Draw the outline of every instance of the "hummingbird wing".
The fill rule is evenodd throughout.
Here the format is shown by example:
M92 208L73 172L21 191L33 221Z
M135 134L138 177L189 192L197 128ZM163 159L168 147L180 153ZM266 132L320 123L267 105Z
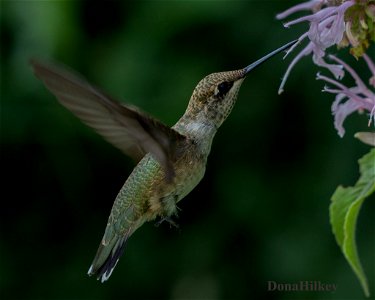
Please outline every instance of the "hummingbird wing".
M61 104L72 112L86 124L93 128L107 140L137 162L147 153L151 153L159 162L165 170L166 174L166 178L169 182L173 178L174 174L173 166L171 160L173 157L176 144L179 140L184 140L186 137L155 119L127 105L121 104L97 88L93 86L80 76L74 72L60 66L35 60L30 60L34 73L57 98Z

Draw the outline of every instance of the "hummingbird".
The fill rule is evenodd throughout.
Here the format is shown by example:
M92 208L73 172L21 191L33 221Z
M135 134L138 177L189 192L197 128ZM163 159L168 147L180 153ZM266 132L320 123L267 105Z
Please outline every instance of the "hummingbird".
M58 64L32 59L30 62L35 76L41 80L49 91L56 96L57 100L86 124L94 129L108 141L138 163L123 185L114 202L106 227L105 232L93 261L88 271L88 275L94 275L103 282L108 280L124 250L126 242L135 231L146 222L161 218L161 220L170 220L177 212L177 203L187 195L203 178L213 139L218 129L230 113L235 103L242 83L250 71L273 56L295 44L298 41L292 41L266 55L244 68L231 71L213 73L203 78L195 87L185 112L173 127L169 127L136 107L121 103L90 83L80 75Z

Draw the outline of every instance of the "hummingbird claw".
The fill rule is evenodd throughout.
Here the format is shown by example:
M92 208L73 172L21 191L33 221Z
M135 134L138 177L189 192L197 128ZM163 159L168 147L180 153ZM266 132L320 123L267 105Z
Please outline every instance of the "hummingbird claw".
M175 227L177 230L179 227L179 225L170 217L163 217L161 220L155 223L155 227L159 227L164 221L167 221L169 223L170 227Z

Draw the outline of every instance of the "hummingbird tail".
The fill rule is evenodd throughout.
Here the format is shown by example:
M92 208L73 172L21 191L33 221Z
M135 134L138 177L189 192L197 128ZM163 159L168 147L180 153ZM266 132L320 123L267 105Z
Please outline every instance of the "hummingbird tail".
M116 235L109 243L101 243L99 247L96 255L93 262L90 267L88 274L89 276L97 274L97 279L100 279L102 283L109 279L119 259L123 253L125 248L126 241L129 235L119 236Z

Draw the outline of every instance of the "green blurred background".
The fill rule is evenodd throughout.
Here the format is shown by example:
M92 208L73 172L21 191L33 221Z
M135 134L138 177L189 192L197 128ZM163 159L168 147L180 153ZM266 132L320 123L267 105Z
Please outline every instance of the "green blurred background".
M123 101L139 106L169 125L173 125L183 113L196 83L209 73L240 68L307 31L306 23L286 30L274 16L297 2L293 1L44 1L1 1L1 228L0 261L1 299L359 299L363 297L359 283L344 259L331 232L328 216L330 197L338 184L353 185L358 177L357 159L369 151L369 147L353 139L353 133L367 129L367 116L354 114L345 121L346 134L342 140L334 130L330 108L334 96L320 93L324 83L315 81L316 67L308 57L299 63L288 80L284 94L276 95L280 80L291 58L282 61L281 54L250 74L242 86L236 107L215 138L205 177L196 189L181 202L177 230L164 223L157 228L152 224L143 225L129 240L125 253L109 281L103 284L86 275L102 236L114 198L134 166L132 161L102 139L61 106L33 75L28 63L30 57L52 58L77 70L91 81ZM359 252L374 295L375 291L374 195L364 203L357 228ZM287 282L316 281L338 285L337 292L267 292L267 281ZM365 80L370 76L362 61L357 62L342 51L340 56L356 67Z

